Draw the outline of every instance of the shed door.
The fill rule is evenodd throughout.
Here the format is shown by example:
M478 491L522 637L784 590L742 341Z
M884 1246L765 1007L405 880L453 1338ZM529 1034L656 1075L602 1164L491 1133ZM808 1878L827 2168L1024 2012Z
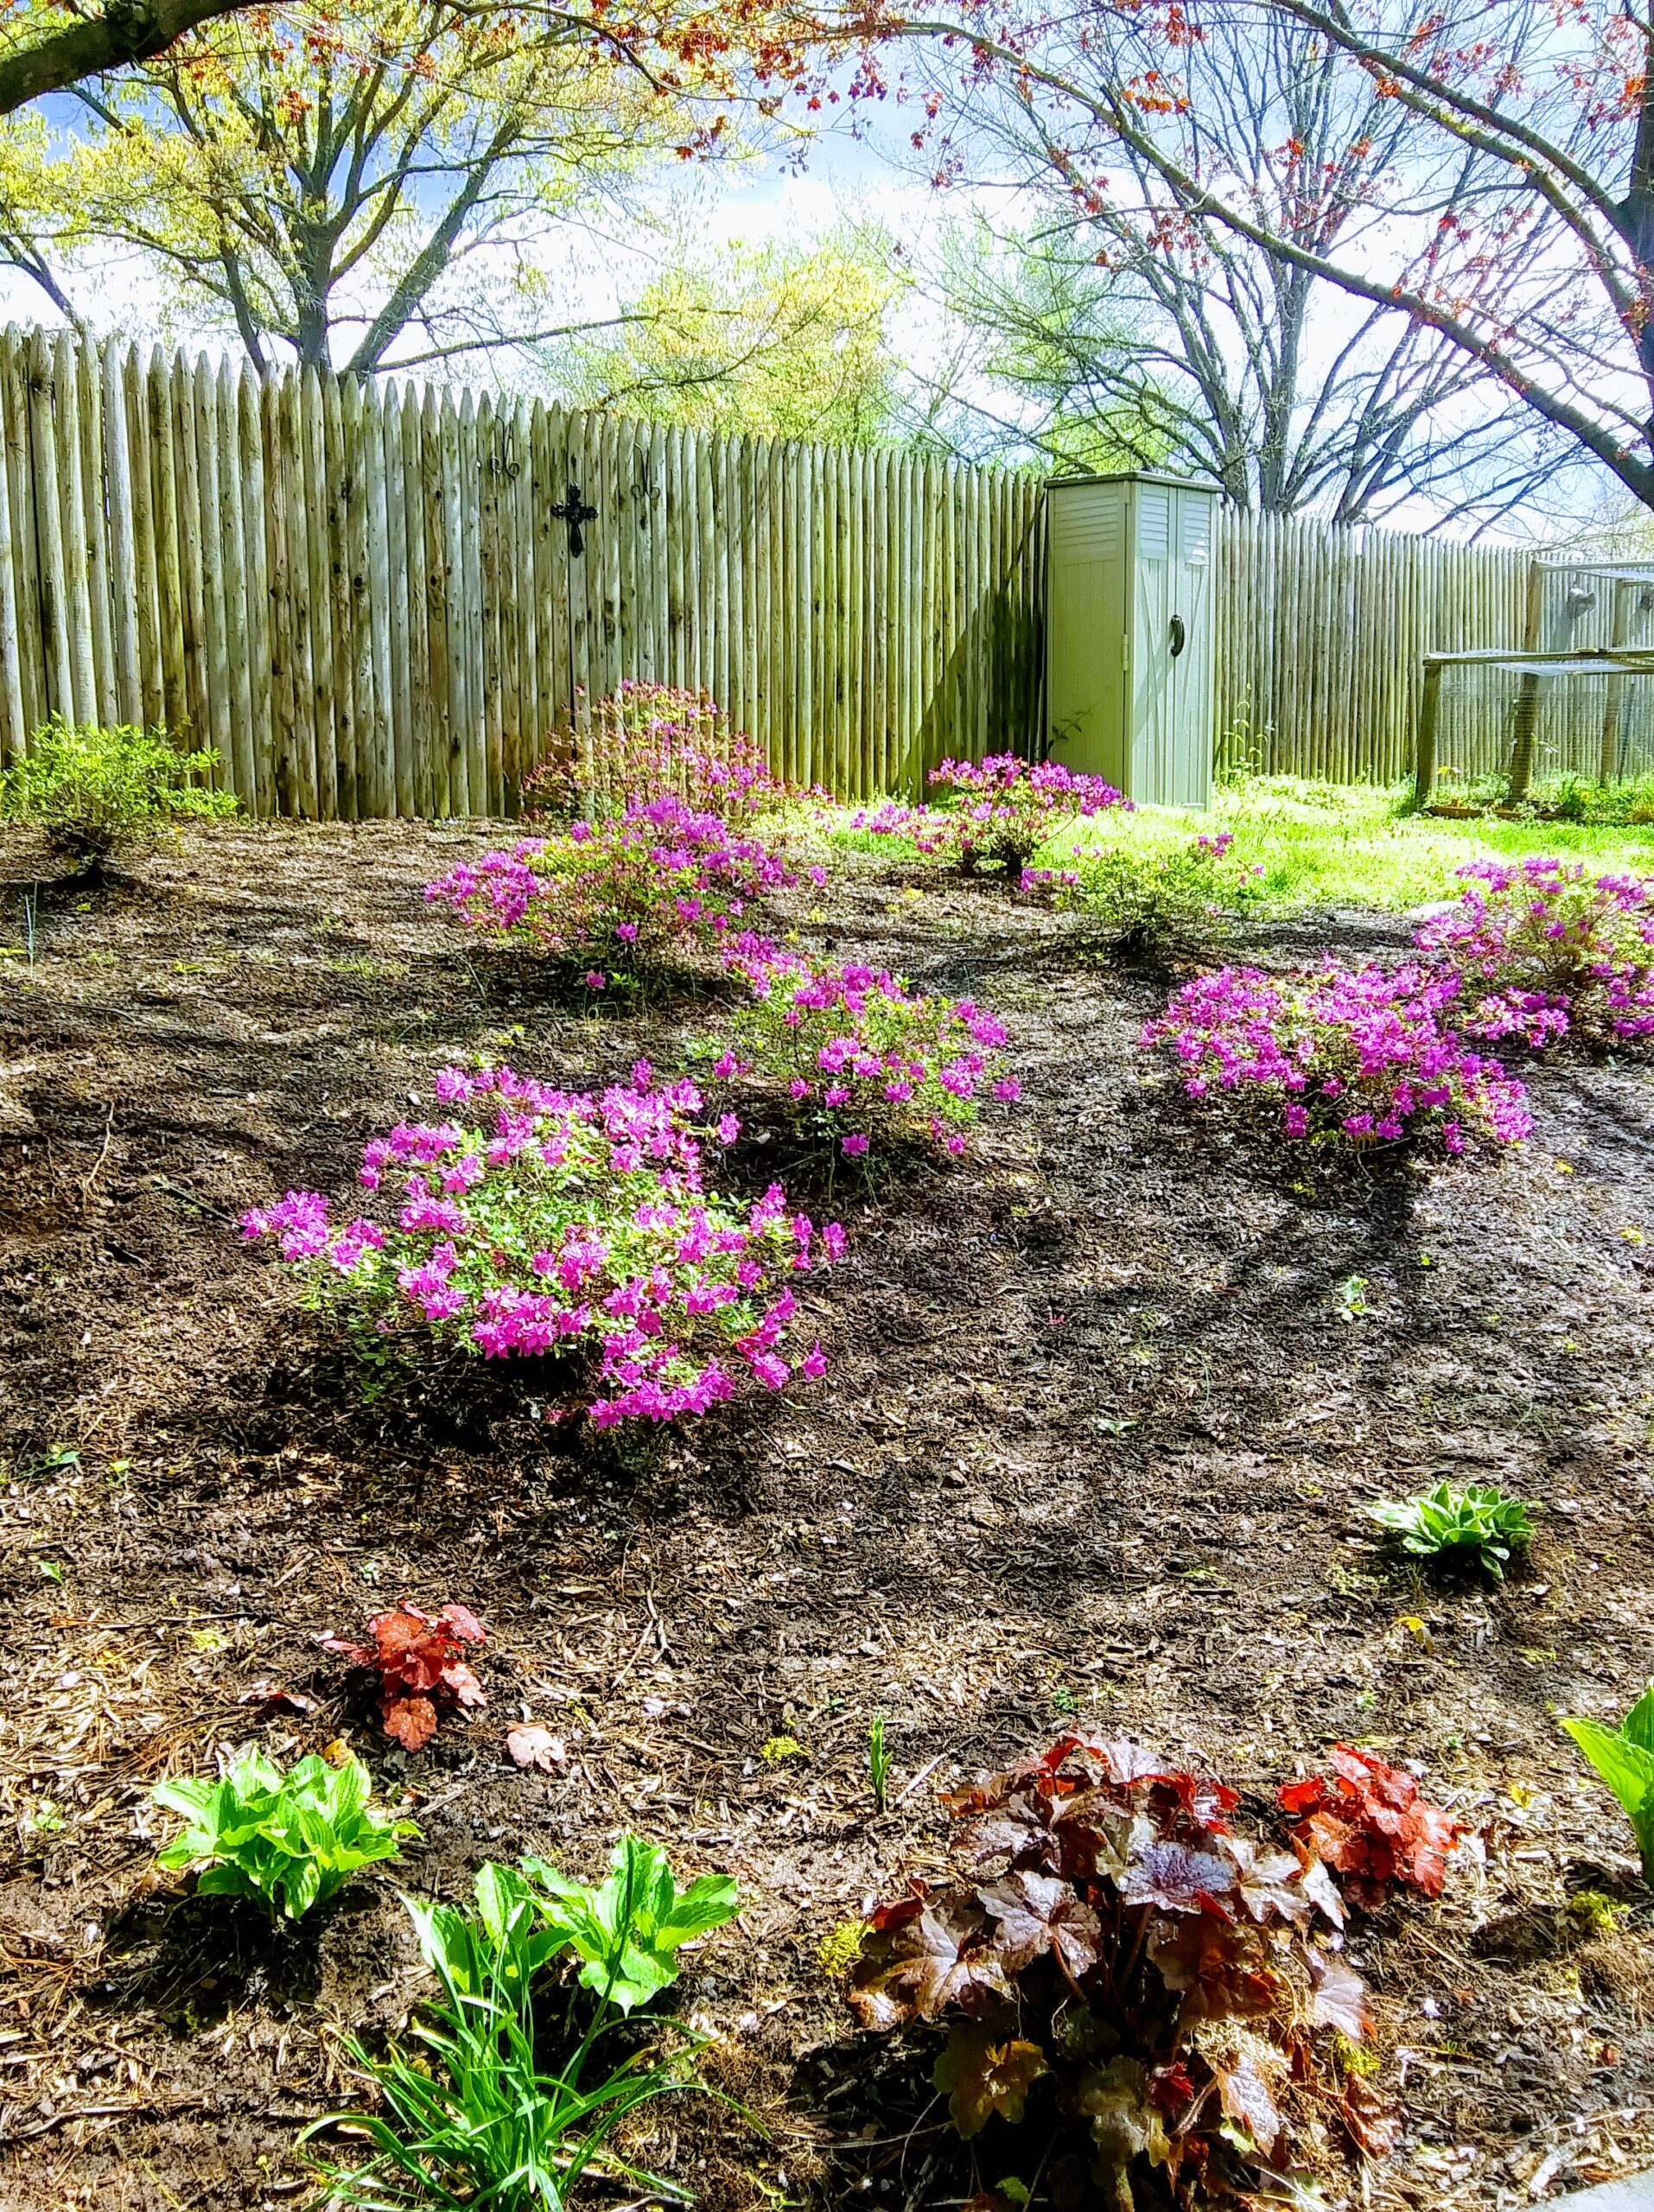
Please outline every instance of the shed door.
M1185 631L1185 649L1173 664L1174 744L1167 758L1167 799L1179 805L1204 808L1210 804L1212 740L1215 607L1212 582L1213 498L1200 491L1177 492L1177 562L1174 613L1181 617Z
M1050 495L1049 596L1047 640L1047 713L1053 758L1072 770L1101 775L1121 785L1124 771L1126 599L1125 487L1100 483L1055 488Z
M1136 554L1133 592L1131 779L1126 787L1132 797L1149 804L1166 804L1170 799L1176 741L1174 664L1168 645L1177 574L1178 493L1170 486L1142 481L1135 486L1136 507Z

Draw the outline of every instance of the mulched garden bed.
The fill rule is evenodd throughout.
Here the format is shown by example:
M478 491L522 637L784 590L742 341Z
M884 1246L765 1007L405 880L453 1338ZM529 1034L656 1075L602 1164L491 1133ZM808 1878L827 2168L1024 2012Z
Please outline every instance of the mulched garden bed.
M824 1384L740 1405L646 1444L569 1455L506 1363L408 1398L367 1397L234 1217L289 1185L345 1190L359 1152L455 1049L586 1082L678 1061L709 1008L578 1009L427 912L418 887L482 842L475 829L286 827L192 832L124 885L41 893L35 950L0 959L0 1442L9 1654L0 1750L8 1863L0 1879L0 2202L19 2209L277 2207L303 2200L294 2138L347 2093L340 2035L399 2024L421 1986L395 1885L460 1897L479 1862L537 1848L589 1875L624 1825L666 1842L681 1871L735 1873L746 1910L694 1960L679 2001L722 2035L712 2070L769 2132L708 2102L662 2107L645 2155L716 2209L786 2202L955 2205L1017 2167L1002 2136L958 2146L915 2058L856 2040L818 1948L874 1897L943 1863L938 1789L1043 1744L1072 1719L1125 1732L1266 1798L1338 1738L1421 1764L1428 1792L1483 1832L1486 1864L1360 1924L1351 1952L1375 1993L1380 2075L1407 2116L1403 2147L1349 2195L1371 2205L1506 2205L1654 2158L1654 1922L1619 1813L1557 1729L1556 1713L1623 1711L1653 1665L1654 1076L1561 1059L1527 1070L1538 1128L1517 1158L1379 1164L1331 1181L1258 1138L1224 1136L1135 1040L1165 984L1109 970L1066 922L1016 907L1002 891L851 861L801 941L887 963L1005 1014L1025 1103L989 1111L974 1157L834 1192L852 1255L807 1293L832 1365ZM254 1737L283 1758L345 1736L421 1821L425 1840L283 1937L153 1874L152 1782ZM317 1642L401 1596L469 1604L487 1624L487 1711L413 1758L388 1745ZM1544 1507L1531 1565L1501 1589L1429 1583L1386 1561L1359 1507L1441 1478L1488 1478ZM0 944L22 948L34 855L0 844ZM568 1751L551 1776L510 1765L502 1732L522 1715L547 1722ZM888 1814L871 1812L864 1743L882 1710L896 1762ZM1405 941L1373 918L1327 920L1322 946ZM761 1184L781 1147L750 1145L741 1170ZM1261 944L1263 960L1302 957L1301 928Z

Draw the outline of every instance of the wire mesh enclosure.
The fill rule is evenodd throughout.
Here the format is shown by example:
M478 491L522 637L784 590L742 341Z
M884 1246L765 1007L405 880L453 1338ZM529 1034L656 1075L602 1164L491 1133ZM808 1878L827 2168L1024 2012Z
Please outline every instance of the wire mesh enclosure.
M1604 783L1654 774L1654 656L1645 666L1612 666L1601 661L1574 659L1536 669L1516 658L1492 662L1449 664L1443 671L1437 733L1436 785L1445 798L1455 781L1509 772L1526 711L1532 720L1531 779L1538 784L1571 775Z

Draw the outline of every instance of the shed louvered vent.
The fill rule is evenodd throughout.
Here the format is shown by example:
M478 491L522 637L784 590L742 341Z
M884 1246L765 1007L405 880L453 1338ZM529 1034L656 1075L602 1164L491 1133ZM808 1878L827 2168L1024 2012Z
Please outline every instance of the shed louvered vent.
M1140 488L1139 545L1142 558L1154 560L1167 559L1171 553L1171 501L1165 488L1146 484Z
M1059 501L1052 509L1051 531L1053 550L1062 557L1081 561L1116 560L1123 556L1124 542L1124 518L1118 505Z

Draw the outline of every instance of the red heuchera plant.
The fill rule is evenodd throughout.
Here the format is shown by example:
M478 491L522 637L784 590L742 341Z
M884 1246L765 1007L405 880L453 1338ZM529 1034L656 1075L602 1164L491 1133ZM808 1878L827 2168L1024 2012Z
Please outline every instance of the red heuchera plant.
M952 1876L877 1908L852 1971L849 2002L861 2026L874 2031L946 2029L933 2076L961 2135L975 2136L995 2118L1015 2126L1036 2100L1047 2132L1051 2200L1129 2204L1134 2167L1162 2167L1178 2196L1246 2190L1327 2160L1329 2120L1365 2149L1387 2146L1388 2120L1358 2073L1325 2063L1314 2031L1325 2028L1355 2042L1368 2031L1363 1984L1335 1951L1345 1912L1336 1887L1313 1851L1250 1840L1231 1828L1237 1795L1222 1783L1166 1766L1131 1745L1067 1735L1045 1753L946 1802L965 1824L954 1840Z
M480 1681L461 1655L467 1647L486 1642L486 1632L474 1613L462 1605L450 1602L431 1615L404 1600L369 1621L366 1644L329 1636L321 1644L378 1678L382 1721L387 1733L410 1751L423 1748L437 1729L440 1707L478 1709L487 1702Z
M1466 1833L1466 1826L1422 1798L1414 1777L1369 1752L1340 1743L1332 1750L1333 1777L1314 1777L1281 1788L1280 1806L1294 1818L1293 1840L1345 1877L1352 1896L1365 1905L1377 1905L1392 1881L1434 1897L1442 1893L1448 1859Z

